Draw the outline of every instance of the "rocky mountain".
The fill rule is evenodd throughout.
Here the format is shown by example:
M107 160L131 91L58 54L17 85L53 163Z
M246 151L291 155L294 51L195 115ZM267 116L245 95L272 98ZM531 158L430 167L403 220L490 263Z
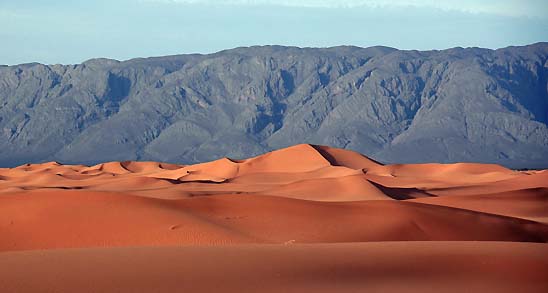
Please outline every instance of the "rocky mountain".
M56 160L65 163L94 163L113 160L148 160L187 163L210 160L224 156L240 158L299 143L313 143L356 150L384 163L475 161L497 163L516 168L548 167L548 42L493 50L477 48L456 48L439 51L405 51L384 47L361 48L357 47L305 48L274 46L239 48L206 55L183 55L120 61L104 59L93 59L77 65L45 65L35 63L0 67L0 166L5 167L24 163Z

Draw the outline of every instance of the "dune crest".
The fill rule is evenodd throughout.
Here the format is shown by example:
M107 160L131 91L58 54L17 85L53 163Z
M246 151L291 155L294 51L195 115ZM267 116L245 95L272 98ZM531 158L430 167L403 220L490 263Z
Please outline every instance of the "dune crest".
M361 292L365 290L435 292L451 286L457 291L485 292L491 290L512 292L517 288L526 288L534 292L546 292L548 282L540 277L548 274L548 172L544 170L519 172L496 165L468 163L384 165L356 152L316 145L301 144L243 160L225 158L193 165L182 165L154 162L106 162L94 166L68 165L52 162L0 169L0 290L28 292L77 290L79 262L89 263L95 272L90 277L94 282L91 292L137 292L152 288L159 292L172 292L174 288L188 288L178 283L177 274L196 278L218 269L214 264L218 263L228 275L215 275L217 279L228 282L226 292L238 292L260 288L240 281L254 275L268 283L272 292L284 291L277 274L287 274L283 281L297 288L295 292ZM71 277L67 284L37 282L51 277L48 270ZM132 281L134 272L140 276L138 282L121 281L115 288L106 281L112 276ZM30 283L24 282L11 268L29 268ZM135 253L137 268L129 267L120 257ZM405 275L412 287L403 286L387 274ZM209 284L195 284L188 287L192 291L211 291ZM344 287L333 287L331 282L318 283L322 276L344 283ZM197 271L183 265L201 256ZM529 265L527 275L514 269ZM179 265L164 262L174 258ZM266 264L254 261L267 258ZM504 283L496 279L504 275ZM271 267L272 271L257 268Z

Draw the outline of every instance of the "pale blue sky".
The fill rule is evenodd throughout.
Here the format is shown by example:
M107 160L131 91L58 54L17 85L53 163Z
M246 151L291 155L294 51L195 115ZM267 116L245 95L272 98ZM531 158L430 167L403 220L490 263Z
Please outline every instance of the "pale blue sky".
M457 46L497 48L513 45L522 45L548 40L548 0L542 0L391 0L278 0L97 0L93 1L75 0L0 0L0 64L15 64L31 62L54 63L78 63L94 57L104 57L122 60L133 58L188 53L207 53L240 46L272 44L315 47L343 45L369 46L382 45L405 49L443 49Z

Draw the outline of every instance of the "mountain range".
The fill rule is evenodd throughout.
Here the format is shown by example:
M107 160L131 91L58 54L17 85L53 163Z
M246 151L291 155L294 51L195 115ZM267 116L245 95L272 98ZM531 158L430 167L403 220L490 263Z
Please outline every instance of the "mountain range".
M36 63L0 67L0 167L56 160L65 163L93 164L106 161L145 160L187 164L216 159L220 157L243 158L300 143L327 145L358 151L382 163L465 162L495 163L514 168L548 168L548 42L531 45L498 49L467 48L427 51L398 50L386 47L361 48L357 47L307 48L268 46L238 48L205 55L194 54L134 59L122 62L108 59L94 59L75 65L47 65Z

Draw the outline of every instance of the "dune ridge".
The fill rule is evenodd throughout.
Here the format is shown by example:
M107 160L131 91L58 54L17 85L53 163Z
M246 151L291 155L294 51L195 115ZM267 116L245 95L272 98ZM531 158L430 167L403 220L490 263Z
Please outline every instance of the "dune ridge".
M272 273L325 275L342 284L340 292L387 291L433 292L445 286L475 292L495 288L502 293L522 286L539 293L548 290L548 283L538 276L548 274L548 179L547 171L515 171L496 165L470 163L385 165L356 152L324 146L301 144L244 160L225 158L193 165L183 165L155 162L107 162L93 166L69 165L53 162L0 169L0 276L0 291L18 289L38 293L47 269L70 275L68 283L45 285L50 290L73 290L84 282L74 273L67 272L65 268L78 267L77 263L98 257L105 262L94 262L91 266L122 278L130 271L143 275L142 288L157 286L159 292L168 292L174 288L173 272L168 272L169 265L157 273L146 267L131 268L124 266L120 255L145 254L137 262L150 260L159 266L169 254L181 261L195 260L191 253L199 253L208 262L197 271L189 272L189 268L177 267L177 273L193 275L212 269L218 252L242 253L245 257L234 265L243 270L227 277L214 276L229 283L226 291L238 292L255 287L239 280L249 275L264 279L272 292L281 288L276 277L250 272L252 265L262 265L247 258L282 258L272 264ZM296 292L328 292L335 287L322 283L316 278L294 278L289 280ZM414 286L400 286L393 284L395 277L373 272L373 262L387 267L387 274L398 273ZM24 285L21 276L7 267L35 266L29 274L36 282ZM98 281L96 289L103 292L118 291L99 280L104 274L95 274L91 277ZM528 265L529 275L511 268L500 270L499 265ZM125 292L139 292L131 282L121 281L117 285ZM510 272L516 274L505 286L496 283L497 278ZM304 253L333 255L337 260L307 258ZM480 258L490 255L486 264L472 269L474 256ZM435 255L434 269L429 269L425 262L429 253ZM396 249L404 250L402 263L395 264ZM450 280L452 274L457 274L459 280L473 282L466 286ZM442 266L455 264L470 271L465 273ZM211 291L207 284L195 284L195 290ZM62 261L50 266L46 261L53 256ZM229 260L221 260L222 270L230 270ZM416 273L402 272L406 265L416 268ZM318 265L327 266L325 274L312 268ZM411 260L417 253L425 258L421 261ZM473 272L488 274L484 280ZM296 269L288 269L294 258ZM454 255L464 255L464 259L457 259Z

